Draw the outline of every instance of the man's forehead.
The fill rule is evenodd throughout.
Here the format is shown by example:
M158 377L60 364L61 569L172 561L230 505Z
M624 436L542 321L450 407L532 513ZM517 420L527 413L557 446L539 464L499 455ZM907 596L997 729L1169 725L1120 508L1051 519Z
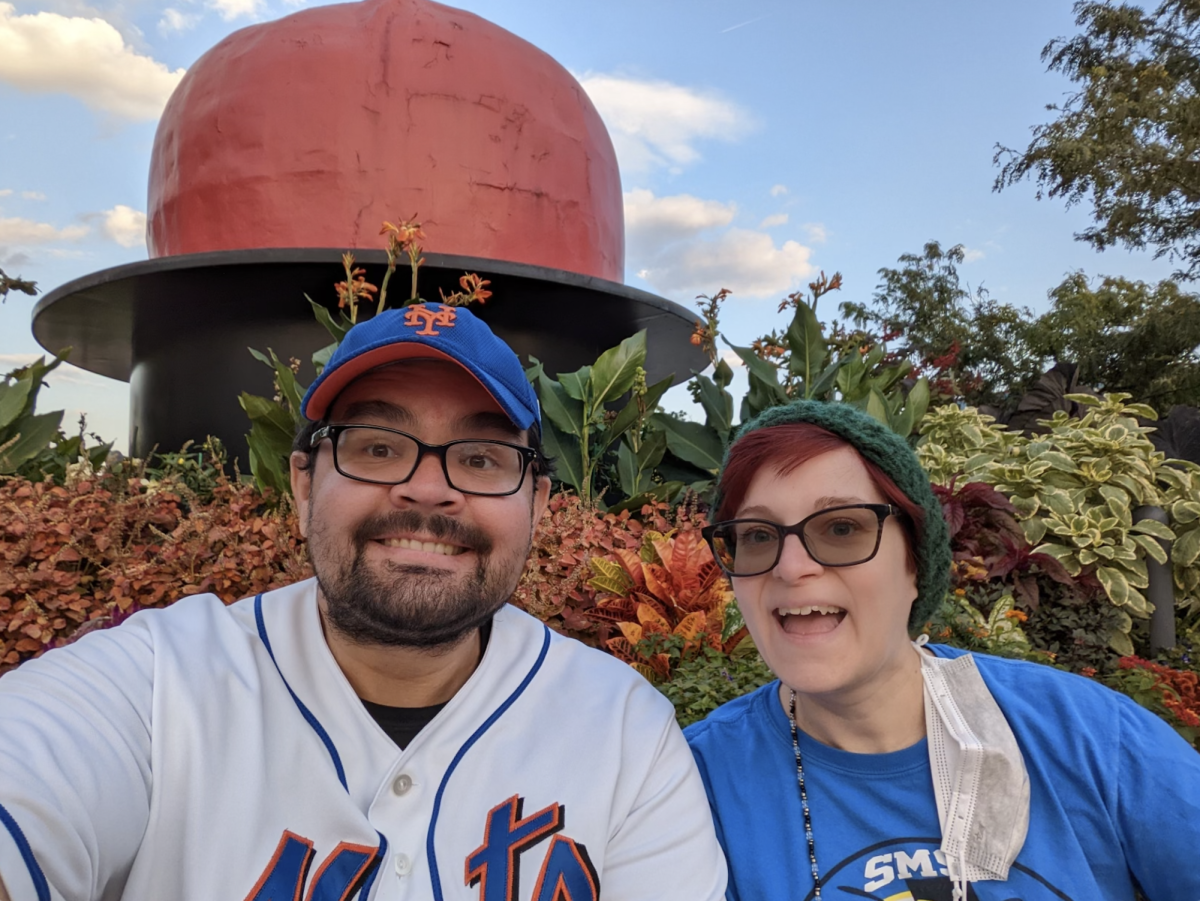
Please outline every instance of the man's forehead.
M336 418L339 422L363 422L380 423L402 429L418 427L421 423L421 417L402 402L372 398L335 404ZM478 410L463 413L452 420L449 424L458 430L500 432L518 436L523 433L504 413L491 410Z

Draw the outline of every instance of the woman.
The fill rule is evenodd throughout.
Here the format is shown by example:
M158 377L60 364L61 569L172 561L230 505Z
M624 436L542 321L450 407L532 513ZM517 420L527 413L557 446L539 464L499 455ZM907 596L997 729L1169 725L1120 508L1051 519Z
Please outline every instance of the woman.
M1104 686L1042 665L1001 659L911 640L947 592L951 555L945 522L926 476L904 440L848 405L804 401L769 410L743 428L721 468L719 505L705 536L732 583L750 633L778 681L721 708L686 732L704 779L730 870L730 901L780 901L810 898L903 901L1110 901L1133 901L1138 888L1151 901L1200 900L1200 756L1160 719Z

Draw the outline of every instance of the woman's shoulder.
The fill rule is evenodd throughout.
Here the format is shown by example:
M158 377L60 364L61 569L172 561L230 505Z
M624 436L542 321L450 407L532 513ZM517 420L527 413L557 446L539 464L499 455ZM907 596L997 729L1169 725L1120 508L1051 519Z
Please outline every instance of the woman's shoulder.
M1088 732L1095 731L1110 738L1117 721L1141 725L1159 719L1128 697L1093 679L1038 662L1002 657L940 645L928 645L929 650L941 658L956 658L969 654L973 659L985 683L1006 716L1029 723L1055 723L1055 729L1070 725Z
M750 732L770 722L768 717L762 715L778 692L779 682L775 680L750 693L721 705L704 719L683 729L685 737L694 750L717 746L732 738L739 743L745 743Z

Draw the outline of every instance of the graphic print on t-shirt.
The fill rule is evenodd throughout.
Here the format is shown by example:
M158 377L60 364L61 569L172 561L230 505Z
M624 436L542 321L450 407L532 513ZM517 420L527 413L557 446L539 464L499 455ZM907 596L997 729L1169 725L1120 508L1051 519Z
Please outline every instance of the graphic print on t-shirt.
M868 899L872 901L953 901L953 887L938 838L893 838L864 848L821 874L822 899ZM1011 867L1007 881L989 881L969 884L967 901L1076 901L1039 874L1017 863ZM811 890L805 901L814 897Z

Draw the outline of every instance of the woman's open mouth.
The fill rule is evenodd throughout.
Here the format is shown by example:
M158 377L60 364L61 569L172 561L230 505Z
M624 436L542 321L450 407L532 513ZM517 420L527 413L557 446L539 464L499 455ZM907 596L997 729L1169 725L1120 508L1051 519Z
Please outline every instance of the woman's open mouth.
M779 609L775 611L775 616L784 631L790 635L804 636L825 634L834 630L846 616L846 611L842 608L830 605L813 604Z

